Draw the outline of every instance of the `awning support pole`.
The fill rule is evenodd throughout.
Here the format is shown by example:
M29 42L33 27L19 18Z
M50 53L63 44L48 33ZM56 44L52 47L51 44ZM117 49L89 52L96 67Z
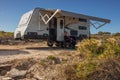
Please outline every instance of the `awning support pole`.
M96 29L98 29L108 23L106 23L106 22L102 24L99 24L98 28L94 23L93 24L90 20L90 24Z

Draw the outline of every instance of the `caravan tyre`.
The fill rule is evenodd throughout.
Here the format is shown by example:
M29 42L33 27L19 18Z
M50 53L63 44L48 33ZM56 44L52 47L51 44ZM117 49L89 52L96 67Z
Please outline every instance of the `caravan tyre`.
M59 44L57 43L54 45L57 47L59 47Z
M51 47L53 46L53 42L49 42L48 40L47 44L50 48Z
M60 43L59 45L59 42L56 42L55 45L57 47L59 47Z

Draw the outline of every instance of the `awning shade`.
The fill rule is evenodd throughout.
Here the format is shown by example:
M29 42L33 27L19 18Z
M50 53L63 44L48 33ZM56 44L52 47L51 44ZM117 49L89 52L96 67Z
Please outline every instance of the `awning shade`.
M57 10L60 10L56 13L60 13L63 17L64 16L74 17L77 18L90 19L90 20L102 22L109 23L111 22L111 20L103 18L96 17L92 16L84 15L85 14L80 14L72 12L62 10L56 9L50 10L52 9L47 9L39 8L44 11L48 11L52 13L53 13Z
M81 14L70 12L61 10L58 12L64 16L70 16L78 18L90 19L90 20L102 22L108 23L112 22L110 20L102 18L91 16Z
M48 14L45 14L42 16L41 12L40 15L45 23L46 24L57 14L59 14L63 16L67 16L81 19L82 20L84 20L89 19L90 21L90 24L97 29L105 25L106 24L111 22L111 20L103 18L96 17L92 16L84 15L85 14L80 14L72 12L62 10L56 9L50 10L52 9L48 9L38 8L42 11L46 11L51 13L54 15L48 16ZM100 26L97 26L93 23L91 21L100 22L101 22L103 23L98 25ZM45 17L49 18L48 19L46 22L44 18Z

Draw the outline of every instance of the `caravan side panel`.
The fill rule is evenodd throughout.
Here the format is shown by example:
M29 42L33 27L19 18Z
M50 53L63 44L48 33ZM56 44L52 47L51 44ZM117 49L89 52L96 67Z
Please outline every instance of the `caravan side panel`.
M66 17L65 22L66 22L65 25L65 31L67 31L68 32L70 36L76 36L79 40L82 36L82 38L89 38L90 34L90 26L89 19L84 19L87 21L80 21L79 18ZM82 18L81 17L81 19L82 19ZM82 27L82 28L81 29L81 27Z
M29 13L25 13L22 17L16 30L15 29L14 38L17 39L37 39L44 38L48 37L49 33L48 35L48 24L45 24L41 19L39 15L39 13L40 9L38 8L37 8L33 10L28 12Z
M25 39L37 39L46 38L48 35L48 30L47 27L48 29L48 24L45 24L41 19L39 15L39 13L40 9L35 9L32 16L27 28L26 29L24 36Z
M23 39L24 38L24 34L26 29L28 26L30 20L32 16L33 11L34 10L30 11L27 13L26 13L22 16L17 28L16 29L14 33L14 38L17 39Z

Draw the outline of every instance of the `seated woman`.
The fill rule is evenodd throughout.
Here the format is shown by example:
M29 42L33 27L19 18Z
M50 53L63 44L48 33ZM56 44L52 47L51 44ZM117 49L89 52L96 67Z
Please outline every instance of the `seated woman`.
M64 47L74 48L76 43L76 37L74 36L69 36L69 33L67 32L65 32L64 39Z
M69 42L70 38L69 34L67 34L69 33L65 31L64 40L67 42Z

